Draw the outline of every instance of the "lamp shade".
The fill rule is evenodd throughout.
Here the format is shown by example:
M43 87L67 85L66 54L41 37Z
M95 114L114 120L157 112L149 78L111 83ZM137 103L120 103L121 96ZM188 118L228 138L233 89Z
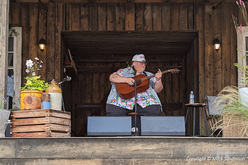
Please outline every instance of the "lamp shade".
M220 48L221 43L220 42L218 38L216 38L213 40L213 44L216 51L218 52Z
M46 42L42 37L39 42L39 47L42 52L43 52L45 48Z

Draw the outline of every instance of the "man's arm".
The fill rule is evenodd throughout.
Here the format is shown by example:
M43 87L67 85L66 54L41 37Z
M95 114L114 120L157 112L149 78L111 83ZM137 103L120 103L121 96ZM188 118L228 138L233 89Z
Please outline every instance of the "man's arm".
M162 81L161 82L162 74L162 73L158 71L155 75L156 83L155 81L154 89L156 93L160 93L163 88Z
M132 78L128 77L123 77L115 73L112 73L109 78L109 80L113 83L128 83L130 85L134 85L134 80Z

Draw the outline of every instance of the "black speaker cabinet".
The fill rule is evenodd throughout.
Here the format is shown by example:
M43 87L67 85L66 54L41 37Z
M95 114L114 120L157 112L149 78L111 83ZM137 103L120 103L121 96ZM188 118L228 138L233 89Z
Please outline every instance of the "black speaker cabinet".
M131 136L131 117L129 116L124 116L120 117L114 116L90 116L88 117L87 130L87 136Z
M158 116L154 117L146 116L141 116L141 136L185 136L185 125L184 120L185 122L184 116Z

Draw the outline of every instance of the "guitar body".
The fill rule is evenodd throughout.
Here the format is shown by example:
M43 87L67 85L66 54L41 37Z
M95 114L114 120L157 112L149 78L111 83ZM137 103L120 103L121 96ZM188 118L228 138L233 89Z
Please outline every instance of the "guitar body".
M119 93L120 97L123 99L129 99L135 96L135 90L134 86L130 86L126 83L116 83L116 88ZM140 93L146 91L149 87L149 79L139 82L139 79L146 77L145 75L141 74L137 76L136 75L137 83L137 93ZM132 77L133 79L135 78L133 77Z
M116 83L116 88L119 94L122 99L129 99L135 96L135 90L134 86L130 86L126 83ZM141 74L136 77L137 79L137 93L143 92L147 90L149 87L149 79L153 77L155 77L155 75L146 76L143 74ZM160 73L162 73L162 74L171 72L172 73L177 73L181 71L178 69L168 69L170 70L166 70ZM135 78L133 77L132 77L133 79Z

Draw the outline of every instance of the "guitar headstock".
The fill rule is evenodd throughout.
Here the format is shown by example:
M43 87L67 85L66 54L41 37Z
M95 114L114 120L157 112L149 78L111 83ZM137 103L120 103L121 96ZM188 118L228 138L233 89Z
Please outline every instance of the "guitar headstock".
M171 72L173 75L173 73L177 73L181 71L180 70L176 68L174 69L170 69L169 72Z

